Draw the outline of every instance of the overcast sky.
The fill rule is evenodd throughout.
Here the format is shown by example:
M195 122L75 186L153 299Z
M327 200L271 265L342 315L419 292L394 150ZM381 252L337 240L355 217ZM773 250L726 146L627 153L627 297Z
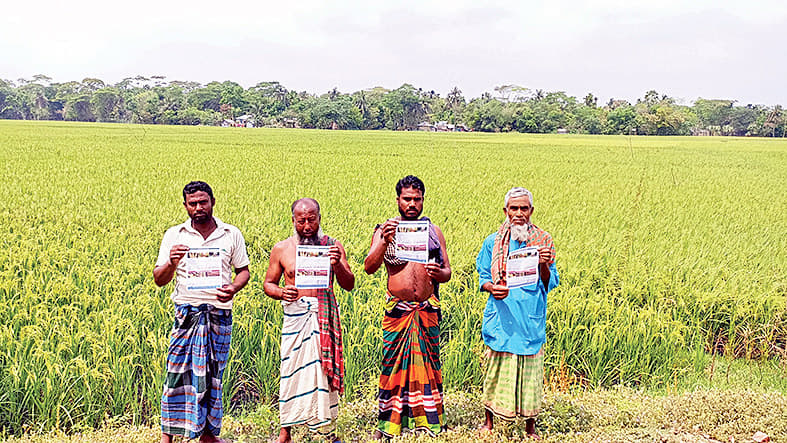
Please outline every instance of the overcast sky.
M564 91L579 98L592 91L603 103L612 97L634 101L651 88L690 104L696 97L737 99L739 103L787 104L787 0L663 0L643 2L632 0L412 1L386 2L331 0L254 1L140 0L121 2L90 0L13 0L0 8L0 78L14 80L44 73L58 82L97 77L111 84L135 75L163 75L169 80L217 81L234 80L247 88L261 81L279 81L289 89L323 93L335 87L345 93L375 86L394 88L406 83L445 95L457 85L469 99L502 84L516 84L535 90Z

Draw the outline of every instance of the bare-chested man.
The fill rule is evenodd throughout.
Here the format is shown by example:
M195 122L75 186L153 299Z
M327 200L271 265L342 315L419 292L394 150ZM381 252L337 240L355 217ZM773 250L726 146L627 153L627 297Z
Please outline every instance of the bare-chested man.
M420 216L423 209L425 186L419 178L409 175L400 180L396 186L398 208L401 216L387 221L375 230L370 251L364 262L365 271L372 275L384 262L388 274L386 310L382 325L384 336L384 351L378 398L379 402L379 423L374 438L399 436L404 428L427 431L431 436L438 433L444 428L441 366L439 351L439 331L440 305L437 286L450 280L451 272L444 236L438 227L430 223L429 240L429 263L423 264L401 260L395 256L395 239L397 224L402 220L429 220Z
M264 292L273 299L280 300L283 308L283 321L281 347L281 372L279 405L281 430L278 442L282 443L291 441L290 429L294 425L306 424L312 432L329 437L330 441L337 440L334 431L334 422L337 416L339 395L343 393L344 368L338 306L332 289L334 277L342 288L350 292L354 286L354 277L347 261L345 251L340 242L324 235L320 226L320 208L316 199L304 198L294 202L291 209L294 228L294 235L276 244L272 250L264 284ZM314 245L329 246L331 266L328 289L299 289L295 287L296 249L298 245ZM285 287L278 286L283 274Z

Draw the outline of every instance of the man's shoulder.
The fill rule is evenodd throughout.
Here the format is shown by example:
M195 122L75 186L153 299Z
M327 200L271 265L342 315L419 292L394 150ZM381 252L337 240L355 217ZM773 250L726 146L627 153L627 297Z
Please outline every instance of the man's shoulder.
M494 232L490 234L484 239L484 244L490 243L490 244L494 243L494 241L498 233L496 232Z
M180 223L182 224L175 225L170 227L166 230L164 235L165 237L170 236L177 235L184 227L184 223Z
M545 230L542 229L535 225L532 225L535 231L535 232L539 237L551 240L552 238L551 234Z
M227 231L234 235L241 235L242 237L242 233L239 228L234 225L227 223L224 222L219 219L214 217L214 219L216 222L219 228Z
M442 234L442 230L440 228L437 224L433 223L430 220L430 226L434 228L435 232Z
M276 251L278 252L286 250L292 246L291 237L282 240L276 243L273 247L271 251L272 252Z

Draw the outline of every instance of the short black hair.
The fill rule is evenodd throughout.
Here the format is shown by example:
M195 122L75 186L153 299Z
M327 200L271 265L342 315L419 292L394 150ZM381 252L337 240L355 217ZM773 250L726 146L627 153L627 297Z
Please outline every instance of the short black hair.
M397 196L400 196L403 188L412 188L421 191L422 195L425 194L425 187L423 182L417 177L412 175L408 175L403 178L397 182L396 186L396 190Z
M184 203L186 200L186 196L200 191L205 192L209 195L211 199L214 199L213 193L211 187L206 183L202 181L190 181L183 189L183 195Z

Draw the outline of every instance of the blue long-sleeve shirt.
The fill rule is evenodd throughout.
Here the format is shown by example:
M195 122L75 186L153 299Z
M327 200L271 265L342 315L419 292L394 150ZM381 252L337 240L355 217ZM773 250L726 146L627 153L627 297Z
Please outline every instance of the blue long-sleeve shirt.
M482 331L484 343L493 350L499 352L507 352L519 355L535 355L545 342L545 329L547 298L547 293L559 285L559 276L554 262L549 265L550 277L546 288L540 276L535 286L509 289L508 297L498 301L490 293L484 312ZM486 238L477 257L476 265L479 276L479 288L487 282L493 283L491 277L491 262L494 243L497 233L493 233ZM529 245L511 239L509 243L509 252Z

